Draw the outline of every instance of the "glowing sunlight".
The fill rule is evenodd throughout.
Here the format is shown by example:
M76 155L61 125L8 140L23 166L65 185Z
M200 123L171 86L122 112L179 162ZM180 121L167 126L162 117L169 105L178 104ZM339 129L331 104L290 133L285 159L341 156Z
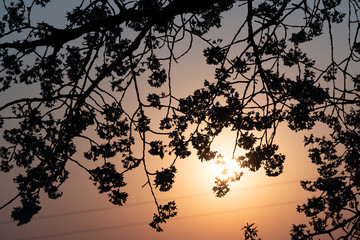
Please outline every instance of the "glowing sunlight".
M212 172L213 176L221 179L224 180L234 177L239 173L243 171L243 169L241 169L239 165L236 161L236 159L230 157L224 156L219 156L213 164L212 167Z

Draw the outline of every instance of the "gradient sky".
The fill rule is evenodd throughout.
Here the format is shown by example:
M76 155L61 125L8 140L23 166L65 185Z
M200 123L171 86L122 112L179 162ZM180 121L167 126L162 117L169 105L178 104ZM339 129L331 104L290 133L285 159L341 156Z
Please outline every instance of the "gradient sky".
M70 166L70 177L62 189L64 196L57 200L48 200L45 195L41 198L42 210L29 224L18 228L10 219L11 207L18 206L16 202L0 212L0 239L55 239L81 240L98 239L157 239L162 240L204 239L210 240L221 239L244 239L241 229L248 222L258 225L259 235L263 239L289 239L289 230L293 224L306 223L306 219L296 212L296 205L304 202L309 195L301 189L299 181L313 179L316 175L316 169L311 164L303 145L303 137L306 132L295 133L288 130L284 124L278 129L276 141L280 146L279 151L287 156L283 174L275 178L266 177L263 170L256 173L246 171L240 182L231 185L231 191L223 198L216 198L212 191L213 182L212 163L201 163L194 154L188 158L177 162L178 173L175 179L174 189L167 193L157 193L161 204L169 200L176 200L180 213L163 226L164 232L158 233L148 226L153 214L156 209L148 187L141 188L146 180L141 168L126 176L125 181L129 184L126 188L129 194L128 204L123 207L117 207L108 202L105 195L100 195L92 184L87 173L75 166ZM181 60L179 65L173 66L173 87L175 95L181 97L202 86L204 78L211 79L213 75L211 68L206 68L202 54L203 47L195 46L192 52ZM1 173L0 178L0 205L17 194L16 185L12 183L13 173L5 174ZM235 11L224 15L224 30L211 32L212 36L232 36L241 17ZM55 25L60 19L71 0L62 0L60 5L52 5L45 11L38 12L45 19L50 17ZM229 155L232 151L235 134L225 131L215 142L216 148L222 154ZM326 46L318 41L312 54L324 59L327 54ZM319 134L325 130L320 126L311 131ZM20 90L15 90L18 96L24 93Z
M278 133L284 137L284 141L279 141L280 148L287 157L284 173L276 178L266 177L262 170L256 173L246 172L240 182L231 185L232 189L224 198L216 198L212 192L213 178L211 167L211 163L202 163L194 156L181 161L178 165L178 172L174 187L170 192L159 195L160 201L176 200L179 208L179 215L164 225L164 232L158 233L148 226L155 208L149 190L141 187L145 180L141 171L133 172L131 179L127 178L129 193L128 205L123 207L115 207L107 201L106 197L97 193L96 189L88 179L88 175L76 168L71 173L70 179L63 185L64 196L57 200L42 200L43 210L28 224L19 228L9 221L10 207L1 212L0 231L8 239L67 239L71 240L102 239L204 239L212 240L219 239L243 239L243 234L240 230L248 222L257 224L262 239L289 239L289 230L292 224L304 222L304 218L295 211L297 203L301 204L309 195L304 193L299 185L299 179L311 179L315 172L302 148L302 134L289 133L285 128ZM8 178L1 177L2 188L5 183L11 184ZM9 195L13 196L17 192L8 190ZM6 200L3 193L1 200Z

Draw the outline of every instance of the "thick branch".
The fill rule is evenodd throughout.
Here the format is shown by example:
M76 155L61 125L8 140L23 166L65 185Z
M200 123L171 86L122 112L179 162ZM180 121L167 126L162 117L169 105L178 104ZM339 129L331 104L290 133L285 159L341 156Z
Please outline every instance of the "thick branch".
M205 9L217 2L221 2L221 0L202 1L198 1L199 3L190 2L189 0L183 1L175 0L163 9L155 10L144 10L128 9L123 11L116 15L110 16L109 17L88 22L79 27L71 29L59 29L49 25L47 27L50 34L41 39L30 41L26 40L13 42L7 42L0 44L0 49L13 48L19 51L30 50L42 46L61 46L65 43L78 38L86 33L97 31L100 29L108 30L129 21L138 20L142 18L148 18L154 20L154 22L163 22L176 16L176 15L200 11L200 10Z

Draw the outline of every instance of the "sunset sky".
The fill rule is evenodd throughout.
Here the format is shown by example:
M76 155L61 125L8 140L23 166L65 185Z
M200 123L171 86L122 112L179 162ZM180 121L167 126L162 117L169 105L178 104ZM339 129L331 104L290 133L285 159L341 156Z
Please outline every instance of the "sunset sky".
M181 161L178 166L178 171L174 188L170 192L159 195L159 199L164 203L170 200L176 200L179 210L178 216L170 220L164 226L164 232L158 233L148 226L155 208L150 194L147 188L140 188L144 181L142 171L134 172L128 181L129 197L127 206L121 207L114 206L107 201L106 197L99 194L84 172L77 169L71 173L70 179L63 185L64 196L57 200L47 200L44 195L42 202L43 210L28 224L20 228L9 222L10 208L3 210L1 214L0 231L8 237L4 239L68 239L72 240L93 239L187 239L244 239L241 229L246 223L256 223L263 239L288 239L290 227L294 224L304 222L305 218L296 212L296 205L304 202L308 195L300 188L299 179L313 179L315 171L302 147L302 134L289 133L286 129L281 129L278 134L282 136L283 140L279 140L280 148L287 157L284 173L276 178L266 177L262 170L256 173L246 172L240 182L231 185L231 191L223 198L216 198L211 189L213 185L212 163L202 163L194 156ZM7 196L15 196L14 185L11 193L9 187L5 183L12 184L8 177L1 176L2 192L4 188L9 189ZM218 143L226 152L227 144ZM6 201L6 196L2 193L1 200Z
M100 194L89 179L89 175L70 162L70 176L61 189L64 193L62 197L56 200L50 200L43 194L41 200L42 209L29 224L19 227L10 218L12 208L18 205L16 201L0 212L0 238L5 240L48 239L88 240L93 239L156 239L163 240L204 239L208 240L223 239L231 240L244 239L242 228L247 223L255 223L263 240L272 239L289 239L289 232L292 224L307 223L305 216L296 212L296 206L305 202L306 197L313 196L300 188L300 180L313 180L316 176L316 168L312 165L307 152L303 145L304 135L310 132L291 132L284 123L278 129L275 143L279 144L279 152L286 155L284 173L275 178L267 177L262 169L256 173L245 170L241 181L230 185L231 190L224 198L217 198L212 190L214 179L214 162L200 162L194 152L188 159L180 159L177 163L178 171L173 189L166 193L156 192L161 204L174 199L178 206L178 216L169 220L166 224L162 225L164 232L158 233L148 226L156 209L148 186L142 187L146 180L142 169L137 169L125 176L129 198L125 206L117 207L108 202L107 197ZM173 73L172 77L174 94L181 98L195 89L203 86L203 79L213 79L213 68L206 66L202 52L205 45L196 42L190 54L179 60L179 64L173 66ZM244 16L234 10L224 14L223 28L219 31L215 29L209 34L215 38L231 38L236 31L236 27ZM16 174L11 172L8 174L0 173L0 206L18 193L12 179ZM214 145L217 150L227 158L231 156L236 133L226 131L219 136ZM72 0L62 0L60 5L53 4L45 11L38 12L45 19L49 18L56 24L64 14ZM319 59L328 58L327 47L319 38L311 47L310 55ZM27 90L16 89L0 98L8 100L24 94L32 94ZM311 132L320 135L327 131L322 126L318 126ZM154 167L162 166L161 160L154 160ZM81 145L78 156L82 156ZM342 32L338 31L339 35L340 40ZM0 12L4 10L0 7Z

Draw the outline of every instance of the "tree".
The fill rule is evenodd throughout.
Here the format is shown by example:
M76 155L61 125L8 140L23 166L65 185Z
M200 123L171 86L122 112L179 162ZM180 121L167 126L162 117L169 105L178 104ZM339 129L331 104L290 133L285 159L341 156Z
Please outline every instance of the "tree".
M146 184L153 195L157 210L150 225L158 231L162 230L160 224L177 214L175 201L162 205L157 202L155 190L169 191L174 181L177 159L188 157L194 150L201 161L208 161L220 156L211 146L214 139L225 129L230 129L236 133L233 156L241 167L256 171L263 167L269 177L282 174L285 156L277 152L278 148L274 141L278 124L285 122L292 131L310 130L318 123L326 124L331 130L330 136L305 136L305 145L309 145L309 157L318 166L319 178L314 182L305 181L301 184L306 191L314 191L316 195L297 209L309 218L309 225L294 225L291 233L292 239L309 239L323 234L351 239L359 239L360 219L359 206L360 172L359 154L360 150L360 75L356 73L356 64L360 61L359 22L359 5L358 1L320 0L313 1L267 0L263 1L241 0L210 0L206 1L170 0L102 0L84 1L67 12L63 27L57 27L46 22L36 20L32 10L49 5L50 0L35 0L27 2L20 0L9 3L3 1L4 14L0 23L0 55L1 63L0 90L4 93L15 87L34 88L39 91L31 97L22 97L0 104L0 124L5 142L0 149L1 171L6 172L16 169L25 169L14 180L18 185L18 194L1 208L5 207L16 199L20 199L21 205L13 209L12 217L20 225L27 223L40 209L39 193L42 189L51 199L62 196L61 187L68 177L67 163L73 162L86 171L101 193L107 193L112 204L123 205L128 196L124 190L126 173L142 165L147 178ZM207 64L215 66L214 80L205 80L203 87L182 99L172 94L171 67L192 49L193 41L202 41L208 45L203 51ZM221 39L209 39L209 30L221 27L221 14L231 9L243 17L234 36L226 43ZM307 55L306 50L318 38L328 44L329 57L319 63ZM151 173L146 165L150 157L173 158L172 165ZM214 191L220 198L229 191L229 181L239 181L240 174L228 179L217 179ZM339 42L335 37L338 25L347 31L346 41ZM81 157L76 154L80 142L88 147ZM132 97L134 111L127 110L127 99ZM98 164L96 168L88 169L86 159ZM179 44L188 46L184 52L179 52L176 48ZM245 149L247 154L237 156L237 148ZM156 123L154 113L163 117ZM140 146L141 151L134 150Z

